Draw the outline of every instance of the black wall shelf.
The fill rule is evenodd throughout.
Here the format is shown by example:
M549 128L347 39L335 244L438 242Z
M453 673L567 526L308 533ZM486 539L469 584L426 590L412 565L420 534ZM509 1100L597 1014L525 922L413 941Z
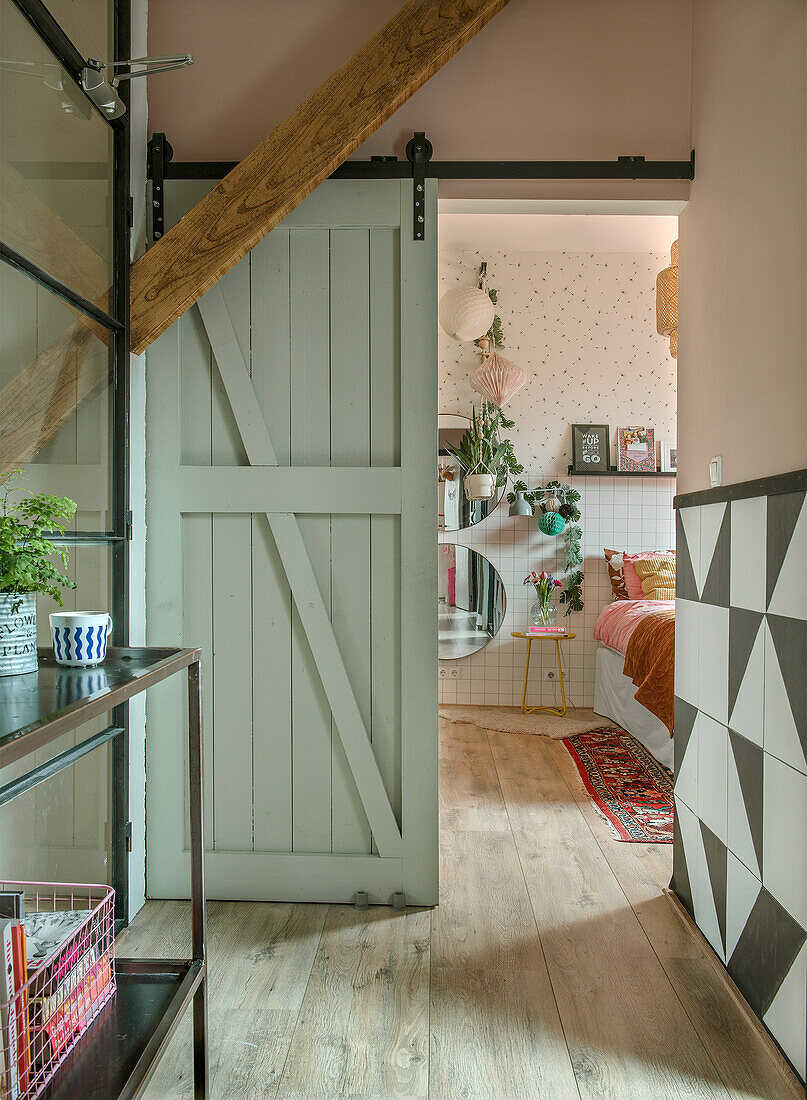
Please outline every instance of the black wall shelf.
M670 480L675 480L678 475L674 472L664 472L660 471L650 472L632 472L612 470L606 471L575 471L572 466L568 466L567 472L569 476L600 477L648 478L662 478Z

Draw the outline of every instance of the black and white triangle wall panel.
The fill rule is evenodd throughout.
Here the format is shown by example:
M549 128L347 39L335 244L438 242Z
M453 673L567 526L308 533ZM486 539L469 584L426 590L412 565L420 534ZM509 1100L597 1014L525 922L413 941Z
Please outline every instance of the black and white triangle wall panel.
M700 826L703 847L705 886L708 891L718 925L719 943L712 945L725 962L726 954L726 918L727 896L727 864L728 850L724 842L709 829L701 819Z
M765 635L764 746L765 750L807 774L807 620L769 614L765 618Z
M681 800L693 811L697 811L698 795L698 769L699 755L698 740L700 715L696 708L684 701L676 698L675 721L675 756L674 789L676 796ZM683 716L684 722L679 737L678 726L679 716Z
M763 765L763 828L762 883L777 900L803 927L807 928L807 804L807 777L769 754L765 754Z
M728 715L729 662L729 607L700 602L697 613L699 626L698 651L699 674L698 681L698 707L719 722L727 723Z
M804 943L784 977L779 984L769 1007L762 1017L765 1024L777 1040L802 1078L804 1080L807 1057L807 1052L805 1048L805 1032L801 1008L807 983L807 943Z
M763 751L760 746L729 729L729 751L727 755L727 842L729 847L753 874L762 879L763 842L763 800L764 794Z
M676 594L678 598L697 602L699 595L693 562L699 561L700 533L699 508L685 508L678 511L676 517Z
M700 599L703 603L716 605L722 607L728 607L730 602L730 580L731 512L730 505L726 504L707 505L703 510L707 515L701 518L701 558L702 588Z
M762 747L763 739L765 673L765 644L764 613L732 606L729 611L728 723L731 728Z
M734 607L763 613L767 606L766 583L767 497L752 497L731 502L731 520L730 605Z
M698 756L697 765L697 796L696 811L699 818L723 843L727 843L727 808L729 733L728 728L701 711L696 718L697 731L696 735Z
M699 507L680 509L677 518L677 535L678 539L676 571L676 590L679 597L728 607L730 594L731 510L727 501Z
M728 851L727 858L726 919L726 957L731 959L759 895L762 889L761 881L732 851Z
M806 493L800 492L783 494L769 498L767 504L766 588L767 596L767 610L774 614L807 619L807 596L804 579L807 556L807 508L805 504Z
M700 603L676 596L675 695L697 708L699 701L700 664L699 659L699 621Z
M698 712L695 706L676 695L674 703L674 772L676 777L680 774L684 756L688 748L689 740L693 730Z
M771 479L771 492L750 497L727 490L725 501L715 502L713 492L701 506L687 499L677 514L675 825L672 886L745 996L803 1079L807 1055L807 492L804 472L782 492L781 479Z

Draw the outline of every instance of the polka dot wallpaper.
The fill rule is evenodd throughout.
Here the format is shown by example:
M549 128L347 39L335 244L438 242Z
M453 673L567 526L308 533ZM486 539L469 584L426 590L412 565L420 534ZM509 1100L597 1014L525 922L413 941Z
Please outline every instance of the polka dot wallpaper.
M585 610L565 618L561 607L558 618L578 637L564 644L568 693L574 706L592 705L595 661L594 622L611 595L601 548L642 550L674 547L673 478L570 477L572 423L608 423L611 428L613 462L617 427L640 424L655 427L657 440L675 441L675 362L669 355L668 342L655 333L655 277L669 261L666 253L441 252L439 256L440 293L457 285L474 284L482 260L487 261L489 285L498 290L505 345L501 353L526 370L530 379L505 407L506 415L517 423L510 434L530 487L556 477L573 484L582 493ZM533 518L509 518L506 500L487 520L463 532L440 534L440 541L470 544L493 563L504 581L507 598L506 618L498 635L484 650L457 662L460 679L440 679L441 702L517 705L521 700L524 648L509 632L526 628L533 592L521 582L532 569L562 570L562 539L544 536ZM472 344L459 344L441 331L439 339L439 412L468 413L476 395L469 379L480 359ZM553 702L558 686L546 677L554 656L554 646L541 646L530 679L530 702Z
M505 347L501 353L527 371L531 378L506 407L507 415L517 423L512 433L517 452L527 470L565 472L571 460L571 423L610 423L614 438L617 425L642 424L656 427L656 439L675 440L675 361L669 355L669 342L655 333L655 277L670 262L667 254L497 252L440 252L440 294L458 285L474 284L482 259L488 262L489 285L499 292L497 312L502 319ZM480 358L472 344L460 344L440 330L440 411L468 413L472 401L479 398L468 381Z

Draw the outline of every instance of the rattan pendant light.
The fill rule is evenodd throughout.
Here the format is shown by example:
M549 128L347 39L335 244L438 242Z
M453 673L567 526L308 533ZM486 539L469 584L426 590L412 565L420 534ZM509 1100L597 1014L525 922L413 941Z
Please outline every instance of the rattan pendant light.
M671 266L664 269L658 274L656 282L656 317L658 333L670 339L670 355L677 360L678 299L678 243L676 239L671 248Z

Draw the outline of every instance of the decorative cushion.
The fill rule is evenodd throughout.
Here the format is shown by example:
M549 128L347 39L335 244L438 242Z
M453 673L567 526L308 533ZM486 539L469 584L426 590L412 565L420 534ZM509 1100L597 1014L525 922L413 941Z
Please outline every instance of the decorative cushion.
M623 571L623 553L612 549L603 549L612 590L612 602L629 599Z
M640 581L643 593L643 598L653 600L675 600L675 571L676 567L675 558L668 555L660 555L636 559L633 564L636 573Z
M650 598L646 595L642 586L642 580L636 570L636 562L642 560L664 558L674 560L674 553L661 550L655 550L632 554L626 553L622 556L624 561L623 568L626 588L628 593L628 600L640 600Z

